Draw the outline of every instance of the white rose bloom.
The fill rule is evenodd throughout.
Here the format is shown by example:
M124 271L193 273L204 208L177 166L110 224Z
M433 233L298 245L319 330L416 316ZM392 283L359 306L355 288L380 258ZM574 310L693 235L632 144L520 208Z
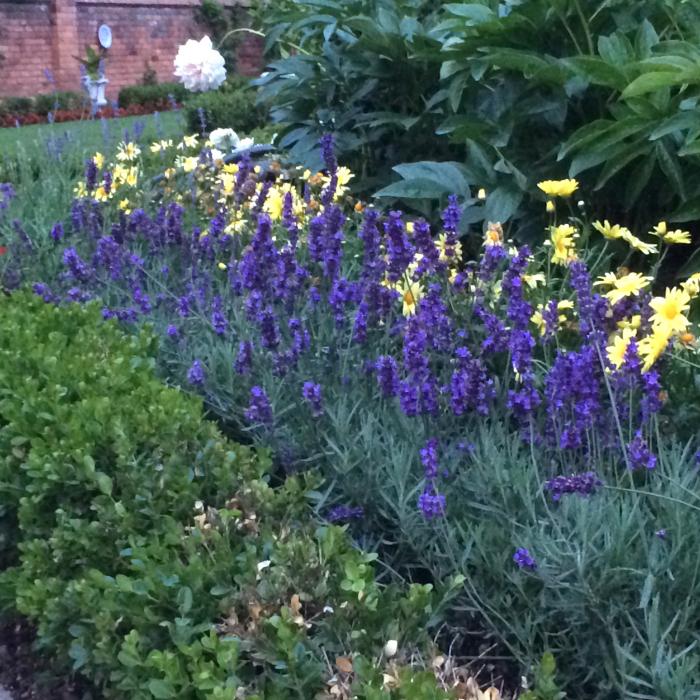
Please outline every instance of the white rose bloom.
M209 36L204 36L199 42L191 39L179 47L174 63L175 69L174 73L189 91L204 91L218 88L226 79L225 61L222 55L215 49Z
M209 138L215 148L226 150L231 150L237 148L240 141L239 137L233 129L227 128L218 128L210 133Z

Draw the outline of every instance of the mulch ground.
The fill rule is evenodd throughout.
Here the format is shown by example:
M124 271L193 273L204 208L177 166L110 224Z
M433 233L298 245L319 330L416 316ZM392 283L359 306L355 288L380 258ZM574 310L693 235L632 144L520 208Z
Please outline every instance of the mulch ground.
M14 700L97 700L97 696L93 693L69 679L65 680L57 679L51 671L49 661L33 650L34 632L26 622L19 620L0 620L0 685L10 691Z

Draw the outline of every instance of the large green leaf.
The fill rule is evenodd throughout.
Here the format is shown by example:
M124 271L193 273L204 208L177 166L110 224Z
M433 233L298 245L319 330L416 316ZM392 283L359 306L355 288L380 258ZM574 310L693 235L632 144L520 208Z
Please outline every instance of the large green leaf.
M438 199L446 195L454 193L454 188L445 183L441 183L435 180L424 177L415 177L388 185L374 194L375 198L418 199Z
M695 83L700 82L700 68L692 70L680 71L673 71L667 70L650 72L643 74L631 82L624 90L622 94L622 98L629 98L639 96L665 88L681 85L687 83Z
M444 186L450 192L458 194L465 194L468 190L469 184L466 177L464 168L460 163L450 162L421 161L414 163L408 163L395 166L393 170L405 180L419 178L429 179Z

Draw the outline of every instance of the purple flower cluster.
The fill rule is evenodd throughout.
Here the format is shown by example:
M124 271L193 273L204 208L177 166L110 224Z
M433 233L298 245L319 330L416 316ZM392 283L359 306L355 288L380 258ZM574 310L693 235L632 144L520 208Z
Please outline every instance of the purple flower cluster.
M323 406L321 385L307 380L303 385L302 390L302 397L309 407L314 418L317 418L323 415Z
M272 408L268 397L264 389L259 386L253 386L250 391L250 402L248 407L245 412L245 416L248 421L253 424L271 425L273 418Z
M527 548L518 548L512 558L519 568L533 571L537 569L537 564L535 559L534 559Z
M641 469L654 470L657 465L657 457L651 451L641 432L637 431L633 440L627 446L627 450L630 469L634 470Z
M558 501L566 494L578 494L579 496L586 497L594 493L596 489L604 483L599 478L592 470L581 474L574 474L567 476L558 476L548 480L545 484L545 490L549 491L554 502Z
M439 441L435 438L430 438L420 452L420 456L424 471L426 482L423 490L418 499L418 508L426 519L430 520L443 516L445 512L446 501L445 495L439 492L436 483L439 471Z
M357 520L364 517L364 510L361 506L353 507L344 505L334 506L327 514L326 519L332 523L347 522L351 520Z

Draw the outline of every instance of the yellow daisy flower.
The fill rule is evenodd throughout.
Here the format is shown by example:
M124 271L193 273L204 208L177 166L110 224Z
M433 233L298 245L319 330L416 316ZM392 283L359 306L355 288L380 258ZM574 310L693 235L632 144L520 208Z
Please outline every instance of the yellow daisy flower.
M668 224L664 221L660 221L650 232L651 235L655 235L668 244L691 244L691 237L690 232L678 229L672 231L668 230Z
M624 363L625 357L631 340L636 337L636 330L629 328L624 328L621 335L613 335L611 344L606 349L608 360L618 370Z
M597 221L593 222L592 226L606 238L612 240L626 237L632 233L628 229L617 224L613 225L607 220L603 222Z
M448 246L447 233L441 233L437 239L436 246L439 251L439 261L444 262L457 261L461 259L462 255L462 247L460 242L458 240L455 245Z
M402 306L402 311L404 316L408 316L415 315L418 302L423 295L423 289L420 282L413 281L409 283L402 281L397 284L395 288L401 294Z
M104 166L105 160L104 155L97 151L93 157L93 161L98 170L101 170Z
M536 273L534 274L523 274L522 277L523 282L531 289L535 289L539 284L545 284L546 280L544 273Z
M128 162L135 160L141 153L139 146L131 142L127 143L121 142L118 147L116 157L119 161Z
M83 198L87 196L87 191L85 182L78 182L73 191L77 199L78 198Z
M597 285L611 285L612 289L603 295L614 305L624 298L631 296L638 296L640 291L647 287L653 279L651 276L645 276L640 273L633 272L618 278L613 275L613 280L609 279L612 273L608 273L600 278L594 283Z
M578 189L579 185L578 181L574 179L565 179L563 180L546 180L538 183L537 187L549 197L569 197Z
M119 202L119 209L123 211L127 215L131 213L130 204L129 200L126 197Z
M625 228L621 237L633 248L645 255L647 255L658 252L658 245L646 243L626 229Z
M574 239L576 232L576 228L569 224L562 224L551 229L550 241L553 248L551 262L557 264L566 265L576 257Z
M681 283L681 288L692 298L697 297L700 293L700 272L692 274L686 281Z
M497 222L488 222L487 228L484 237L484 246L498 245L502 245L504 236L501 224Z
M689 310L690 296L684 290L676 288L671 289L667 288L664 297L656 297L651 300L650 305L652 309L656 312L650 319L655 328L662 329L669 335L675 332L684 332L689 324L688 318L683 314Z
M640 356L644 361L642 368L642 372L647 372L662 354L668 345L671 333L660 327L654 330L652 334L640 340L638 346Z

